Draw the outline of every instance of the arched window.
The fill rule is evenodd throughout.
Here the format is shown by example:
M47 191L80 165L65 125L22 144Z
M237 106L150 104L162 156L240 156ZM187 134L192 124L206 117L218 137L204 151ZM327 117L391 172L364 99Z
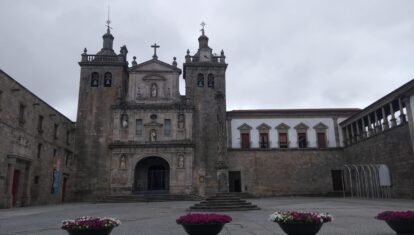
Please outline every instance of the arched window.
M112 74L110 72L106 72L104 75L104 87L111 87L112 83Z
M97 72L93 72L91 76L91 87L98 87L99 85L99 74Z
M210 73L209 75L208 73L208 87L213 88L214 88L214 75Z
M204 87L204 75L200 73L199 73L197 77L197 86L200 87Z

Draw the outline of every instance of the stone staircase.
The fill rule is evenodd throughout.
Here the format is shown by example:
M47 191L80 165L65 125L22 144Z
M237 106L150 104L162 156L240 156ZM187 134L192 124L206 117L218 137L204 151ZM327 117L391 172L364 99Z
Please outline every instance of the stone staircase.
M138 194L120 195L109 195L95 201L97 203L120 203L143 202L153 202L174 201L201 201L203 198L197 195L191 194L180 194L158 193L136 193Z
M208 198L192 206L187 211L238 211L257 210L261 209L257 206L240 198L240 196L251 197L251 194L233 193L220 193L216 195Z

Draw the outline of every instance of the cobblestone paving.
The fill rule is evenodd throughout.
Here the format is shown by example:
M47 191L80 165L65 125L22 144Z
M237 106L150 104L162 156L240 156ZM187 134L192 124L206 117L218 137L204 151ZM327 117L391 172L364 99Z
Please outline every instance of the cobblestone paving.
M114 229L111 235L165 235L169 234L176 235L186 234L180 225L175 224L175 218L186 213L186 209L195 202L158 202L154 203L135 203L101 204L79 203L31 207L26 208L0 209L0 235L21 235L25 234L36 235L63 235L68 234L59 228L62 220L86 215L97 216L110 216L119 218L122 222L121 226ZM237 212L222 212L232 216L233 221L225 226L220 235L267 235L284 234L276 223L268 221L269 215L276 210L296 210L328 212L334 216L334 222L324 224L318 235L338 234L339 235L362 234L391 235L396 234L383 222L372 218L378 213L385 210L414 210L414 200L374 200L331 198L318 198L284 197L282 198L275 198L253 199L249 200L263 209L257 211Z

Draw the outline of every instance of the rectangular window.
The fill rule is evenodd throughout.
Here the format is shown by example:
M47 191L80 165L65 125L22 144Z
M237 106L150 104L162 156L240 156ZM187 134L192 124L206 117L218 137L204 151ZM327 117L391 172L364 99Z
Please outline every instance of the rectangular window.
M55 158L57 154L57 149L54 149L53 152L53 157Z
M39 176L35 176L34 179L34 184L37 184L35 185L39 184L39 179L40 177Z
M322 132L318 132L320 133L317 133L317 140L318 148L325 148L327 147L326 138L326 133Z
M241 148L250 148L250 134L248 133L241 133Z
M269 148L268 133L260 133L260 134L259 138L260 136L259 144L260 148Z
M2 109L2 101L3 95L3 91L0 91L0 112Z
M69 146L70 142L70 132L68 129L66 132L66 142Z
M142 119L136 119L136 134L137 136L141 136L142 134L143 128L143 124Z
M58 126L59 128L58 124L54 124L54 138L55 140L58 139Z
M171 119L165 119L164 122L164 135L167 136L171 136Z
M306 133L298 133L298 147L301 148L307 148L307 140Z
M38 143L37 150L37 158L40 159L41 157L42 148L42 144L40 143Z
M20 103L19 108L18 120L20 124L24 124L25 122L25 110L26 106L22 104L21 105Z
M288 142L287 133L279 133L279 147L282 148L288 148Z
M65 166L68 167L70 163L71 152L67 151L65 151Z
M43 132L43 123L44 117L41 115L39 115L38 118L38 122L37 129L38 127L38 132L41 133Z

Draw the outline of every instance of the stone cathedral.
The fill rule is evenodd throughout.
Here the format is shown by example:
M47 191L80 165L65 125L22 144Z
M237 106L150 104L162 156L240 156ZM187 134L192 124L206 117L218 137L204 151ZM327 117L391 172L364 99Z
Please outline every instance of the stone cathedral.
M130 68L127 61L127 49L124 45L118 55L113 50L113 37L108 26L107 32L103 37L103 49L94 55L88 55L86 49L79 63L81 70L77 135L78 153L80 157L78 163L79 191L82 196L152 191L167 191L171 193L195 193L203 195L216 193L219 189L226 191L228 174L225 160L226 150L226 125L225 74L227 66L223 50L218 57L208 45L208 38L202 29L202 35L198 38L199 44L198 51L192 56L188 50L182 70L177 67L177 62L167 63L159 60L157 54L158 44L153 44L154 54L150 60L138 63L135 56ZM186 86L186 97L179 94L179 78L182 73Z
M214 54L203 26L196 53L184 52L185 61L181 68L173 57L172 62L159 61L157 54L158 44L151 45L154 51L147 61L138 62L135 56L130 64L127 59L128 51L126 46L122 46L117 54L113 47L114 38L109 27L103 37L103 47L98 53L88 53L86 48L80 58L80 82L77 121L73 122L27 89L5 72L0 69L0 204L0 208L78 201L95 201L106 197L138 194L149 195L210 196L220 192L243 193L252 196L307 195L329 195L374 198L414 198L414 80L409 81L363 109L353 108L237 110L226 111L226 70L228 65L223 50ZM179 93L179 82L185 82L185 96Z

